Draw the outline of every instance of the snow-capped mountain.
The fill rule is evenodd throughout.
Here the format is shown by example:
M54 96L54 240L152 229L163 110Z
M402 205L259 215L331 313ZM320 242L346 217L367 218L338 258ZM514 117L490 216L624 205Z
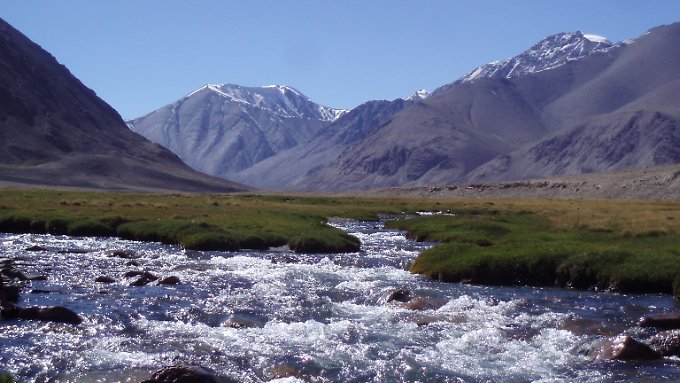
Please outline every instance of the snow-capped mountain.
M569 61L581 58L597 52L603 52L613 46L611 42L602 36L575 32L571 33L559 33L547 37L526 51L516 56L500 62L494 62L481 66L459 80L464 82L484 78L513 78L528 73L533 73L556 67Z
M313 102L299 91L291 87L279 85L259 87L248 87L231 84L205 85L181 99L147 115L129 122L131 128L149 139L170 149L195 169L227 179L232 175L282 151L309 140L317 131L343 115L347 111L326 107Z
M412 94L406 98L404 99L407 101L418 101L423 100L429 97L431 93L424 89L420 89Z

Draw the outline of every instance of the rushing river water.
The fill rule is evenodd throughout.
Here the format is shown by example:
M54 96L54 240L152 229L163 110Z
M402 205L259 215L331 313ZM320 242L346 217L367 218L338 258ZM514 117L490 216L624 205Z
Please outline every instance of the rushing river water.
M0 321L0 367L13 373L19 382L139 382L161 367L174 364L201 365L228 381L329 382L653 382L680 381L680 361L669 359L652 362L593 361L587 354L592 344L603 337L627 333L642 339L651 335L635 325L642 315L678 309L672 297L656 295L637 296L552 289L485 287L437 283L405 271L409 264L427 245L406 240L401 233L384 229L380 223L336 222L338 226L362 239L362 253L331 255L300 255L282 251L256 252L195 252L161 244L97 238L76 238L35 235L0 235L0 257L16 259L17 269L32 274L49 276L46 281L33 281L24 288L20 305L63 305L81 314L86 320L79 326L31 321ZM178 275L181 285L131 287L123 273L141 268L160 276ZM426 297L442 307L416 311L386 299L397 288L409 289L413 296ZM129 259L108 256L115 250L129 250L138 256L139 267L128 266ZM49 251L30 252L25 249L36 244L57 250L87 249L86 253ZM93 281L102 274L116 278L116 283L104 284Z

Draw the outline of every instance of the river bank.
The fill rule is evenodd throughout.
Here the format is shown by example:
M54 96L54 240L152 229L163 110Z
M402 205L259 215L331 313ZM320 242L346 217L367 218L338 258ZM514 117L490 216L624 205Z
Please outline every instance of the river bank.
M284 247L299 253L352 253L361 250L358 239L327 224L329 217L343 217L374 221L379 215L404 216L420 211L439 211L445 214L395 221L391 227L408 231L414 239L446 243L425 252L416 259L412 271L443 281L504 285L560 286L582 289L609 290L624 292L680 294L680 235L677 224L680 220L680 203L652 201L578 200L452 200L294 195L195 195L19 190L0 191L0 232L113 237L178 245L189 250L210 250L233 251L241 249L265 250Z

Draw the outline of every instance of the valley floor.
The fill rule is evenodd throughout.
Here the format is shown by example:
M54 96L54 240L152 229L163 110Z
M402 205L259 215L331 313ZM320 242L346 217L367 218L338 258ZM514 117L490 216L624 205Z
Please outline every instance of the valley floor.
M583 199L591 200L610 199L635 200L661 200L676 201L680 200L680 165L670 165L644 169L629 170L609 173L596 173L567 176L548 179L483 183L468 185L457 185L418 187L387 188L361 193L369 195L396 197L423 197L445 199Z

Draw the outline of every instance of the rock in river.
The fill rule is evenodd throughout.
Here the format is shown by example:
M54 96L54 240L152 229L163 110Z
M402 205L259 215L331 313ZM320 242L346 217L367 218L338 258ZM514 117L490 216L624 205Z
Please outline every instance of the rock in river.
M157 283L160 285L176 285L181 283L179 277L175 276L169 276L162 279Z
M680 330L672 330L670 331L665 331L653 336L650 342L653 348L658 352L665 356L680 356Z
M104 275L97 277L95 280L95 282L100 283L114 283L117 281L113 278L108 276L102 276Z
M642 318L638 324L642 327L653 327L670 330L673 329L680 329L680 313L664 313L666 314L661 314L646 316Z
M594 346L591 350L590 355L592 359L597 360L653 360L661 358L661 354L651 348L647 345L628 336L622 335L617 337L603 340Z
M33 307L23 308L11 305L6 305L2 311L2 317L6 319L15 319L34 320L54 322L76 324L82 323L83 319L78 314L67 308L59 306L49 307Z
M218 383L217 379L214 376L200 368L183 366L171 366L162 369L154 373L151 378L142 382L143 383Z

